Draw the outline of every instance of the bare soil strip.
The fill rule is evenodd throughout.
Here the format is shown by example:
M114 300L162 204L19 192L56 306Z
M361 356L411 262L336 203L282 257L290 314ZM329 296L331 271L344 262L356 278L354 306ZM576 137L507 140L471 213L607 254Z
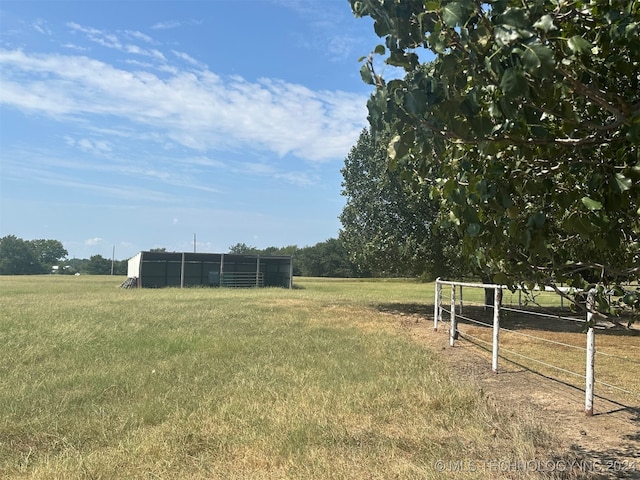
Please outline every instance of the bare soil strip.
M546 424L568 452L575 453L576 461L582 461L591 468L585 478L608 479L640 479L640 398L630 397L625 399L596 395L594 403L594 416L589 417L584 414L584 390L501 359L498 375L491 371L491 352L461 335L454 348L449 346L448 324L434 333L432 319L411 312L401 314L399 324L413 339L436 351L461 381L475 384L495 407L511 409L515 411L526 409L539 417L542 423Z

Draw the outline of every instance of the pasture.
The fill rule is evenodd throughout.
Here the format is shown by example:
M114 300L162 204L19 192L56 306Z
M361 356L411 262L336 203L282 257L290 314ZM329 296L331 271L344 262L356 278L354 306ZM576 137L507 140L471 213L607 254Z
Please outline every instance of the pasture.
M424 304L424 315L432 315L433 285L402 281L294 279L295 289L119 289L120 277L25 276L0 278L0 477L14 479L122 478L169 479L328 479L435 479L447 475L434 468L438 461L502 459L506 460L559 459L568 454L550 432L520 405L517 414L493 408L474 385L457 380L434 352L407 337L389 313ZM455 478L487 478L486 472L469 469L455 473ZM511 471L506 478L539 478L539 472Z

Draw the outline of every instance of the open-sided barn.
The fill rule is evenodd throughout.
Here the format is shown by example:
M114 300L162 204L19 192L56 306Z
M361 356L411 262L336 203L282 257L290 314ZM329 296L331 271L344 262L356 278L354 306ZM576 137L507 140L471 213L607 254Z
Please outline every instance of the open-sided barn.
M211 253L161 252L142 251L128 260L128 275L130 282L139 287L157 288L170 286L175 287L207 286L216 287L275 287L292 288L292 256L267 256Z

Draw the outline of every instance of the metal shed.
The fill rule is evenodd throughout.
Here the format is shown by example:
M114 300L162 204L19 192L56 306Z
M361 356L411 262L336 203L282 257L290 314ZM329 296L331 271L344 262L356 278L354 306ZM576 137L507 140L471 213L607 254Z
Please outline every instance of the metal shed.
M293 269L291 256L266 256L211 253L161 252L142 251L128 260L128 279L135 279L136 286L149 288L206 286L215 287L275 287L292 288Z

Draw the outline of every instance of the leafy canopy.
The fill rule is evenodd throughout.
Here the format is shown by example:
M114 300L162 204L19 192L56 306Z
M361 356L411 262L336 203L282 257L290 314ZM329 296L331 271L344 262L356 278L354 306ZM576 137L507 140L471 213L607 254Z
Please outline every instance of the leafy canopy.
M441 223L454 224L463 239L464 254L475 267L490 275L496 283L536 282L549 285L564 281L584 288L589 281L609 285L639 277L640 267L640 2L636 0L493 0L349 0L356 16L372 16L376 34L385 39L363 63L361 77L376 88L368 104L372 132L390 135L389 158L392 166L401 169L411 164L413 181L429 183L431 196L440 202ZM384 55L386 63L404 69L405 78L386 81L374 68L373 55ZM638 306L638 296L626 296L624 302Z
M452 229L434 229L438 213L438 203L428 196L428 185L415 185L403 179L408 175L407 169L388 169L385 137L376 138L367 130L363 130L356 144L346 158L344 167L341 171L343 178L341 194L348 198L340 216L342 227L340 238L349 252L352 259L361 269L377 277L396 276L420 276L425 279L431 280L439 276L450 276L460 274L457 244L459 240Z

